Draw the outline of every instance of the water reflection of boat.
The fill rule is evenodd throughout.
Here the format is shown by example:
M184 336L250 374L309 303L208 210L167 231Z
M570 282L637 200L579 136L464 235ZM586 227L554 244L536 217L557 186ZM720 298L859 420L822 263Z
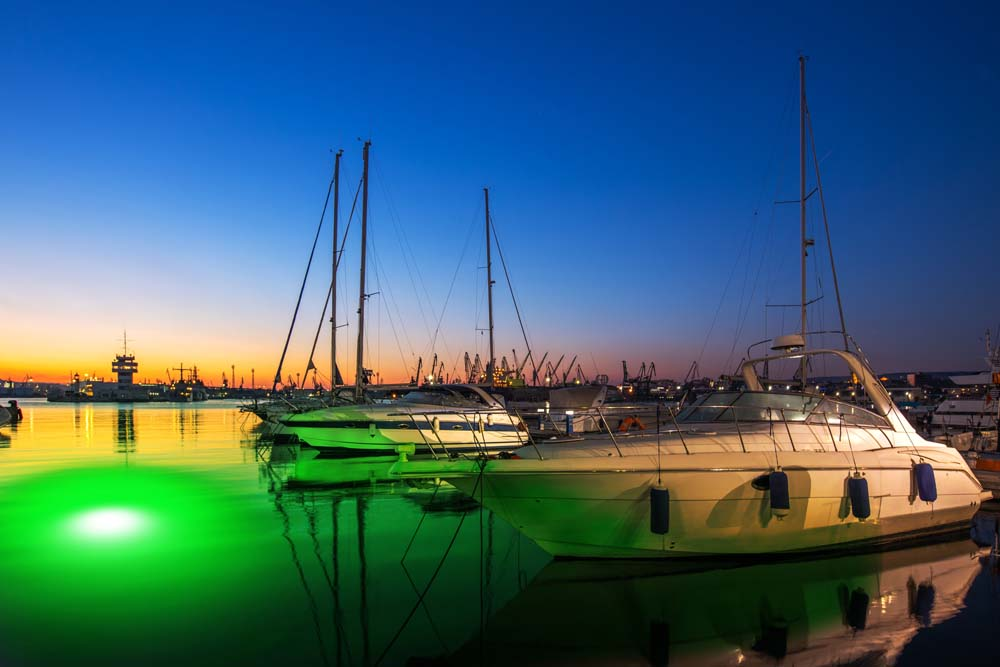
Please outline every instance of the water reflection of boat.
M476 664L480 655L490 656L485 664L506 665L698 665L775 664L775 660L797 665L891 664L920 627L937 624L957 614L988 550L964 540L909 549L803 562L788 562L684 572L657 562L556 561L546 566L531 584L490 620L486 634L469 642L443 664Z
M493 610L479 595L469 595L479 587L490 603L502 604L548 560L525 540L523 555L519 535L454 488L439 484L411 485L398 482L375 493L363 488L296 488L286 482L279 467L262 460L261 474L282 526L282 533L311 622L303 622L297 656L301 663L336 665L406 664L406 655L436 652L460 645L475 630L477 619ZM312 661L301 659L312 651Z
M310 485L336 487L345 486L373 485L390 480L388 472L394 460L383 457L361 457L349 459L329 459L306 455L302 456L300 451L289 479L291 485Z

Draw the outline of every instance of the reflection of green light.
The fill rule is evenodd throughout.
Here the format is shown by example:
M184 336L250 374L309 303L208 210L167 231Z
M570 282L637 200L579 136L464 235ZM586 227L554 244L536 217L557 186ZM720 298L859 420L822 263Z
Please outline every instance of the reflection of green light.
M73 532L78 535L86 538L103 540L121 538L133 536L145 531L149 523L147 517L141 513L127 508L112 507L92 510L78 515L73 518L71 524Z

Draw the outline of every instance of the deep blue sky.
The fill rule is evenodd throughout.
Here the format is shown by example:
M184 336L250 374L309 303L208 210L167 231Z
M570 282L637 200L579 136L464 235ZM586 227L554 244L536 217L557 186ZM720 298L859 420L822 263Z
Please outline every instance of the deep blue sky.
M763 304L797 301L797 207L769 203L798 196L796 54L808 54L808 91L849 328L880 370L980 368L982 331L1000 321L997 295L1000 63L995 46L997 5L965 3L958 7L799 3L769 10L720 4L701 9L614 3L400 5L295 2L270 5L3 4L0 26L0 144L0 231L17 249L5 253L0 376L59 357L105 364L124 326L135 336L151 377L163 359L200 364L214 375L232 363L272 375L330 175L330 148L345 147L345 193L360 176L360 136L373 139L372 232L381 273L371 281L370 361L391 380L429 354L437 319L457 275L435 348L452 366L463 350L483 351L481 187L490 185L494 216L536 354L578 356L588 376L598 368L618 378L619 359L656 362L660 375L681 375L696 357L709 375L731 369L749 343L764 337ZM357 253L353 231L345 268L341 367L352 369ZM498 350L524 352L502 276L497 283ZM322 279L310 291L294 367L300 367L321 307ZM815 321L835 326L832 288L825 263ZM325 233L317 276L328 275L329 242ZM771 310L768 335L780 334L781 312ZM812 198L811 225L818 221L818 199Z

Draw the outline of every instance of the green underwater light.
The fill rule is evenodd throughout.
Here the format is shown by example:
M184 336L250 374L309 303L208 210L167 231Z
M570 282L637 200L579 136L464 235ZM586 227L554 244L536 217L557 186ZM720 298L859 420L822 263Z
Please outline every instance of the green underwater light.
M73 534L82 538L93 540L108 540L125 539L137 537L149 530L151 522L149 517L143 512L123 507L105 507L83 512L71 518L70 527Z

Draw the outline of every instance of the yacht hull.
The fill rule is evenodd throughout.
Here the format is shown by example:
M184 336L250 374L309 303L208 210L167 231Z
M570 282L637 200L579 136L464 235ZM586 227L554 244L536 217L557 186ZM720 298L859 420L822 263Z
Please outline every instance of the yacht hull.
M454 476L438 469L441 476L488 507L556 557L587 558L665 558L819 551L890 542L952 528L970 520L980 505L982 489L958 453L938 446L856 452L853 458L846 452L781 452L779 462L788 479L790 508L786 517L773 516L768 490L757 488L775 466L775 455L762 452L695 454L665 457L658 471L655 456L639 456L553 460L501 460L454 464ZM863 521L853 517L846 481L858 469L868 481L871 516ZM669 491L669 529L662 535L651 532L650 488L658 484ZM938 494L935 502L923 502L917 495L913 466L921 460L933 465ZM405 464L408 476L421 462ZM457 474L462 464L468 471ZM481 475L473 468L483 465Z
M281 420L286 431L317 450L318 457L324 459L347 459L357 457L382 456L395 458L399 445L412 445L418 454L435 454L439 455L473 453L491 450L508 450L522 446L525 442L525 437L511 417L504 412L487 414L437 413L399 413L388 415L361 415L352 419L320 421L293 417Z

